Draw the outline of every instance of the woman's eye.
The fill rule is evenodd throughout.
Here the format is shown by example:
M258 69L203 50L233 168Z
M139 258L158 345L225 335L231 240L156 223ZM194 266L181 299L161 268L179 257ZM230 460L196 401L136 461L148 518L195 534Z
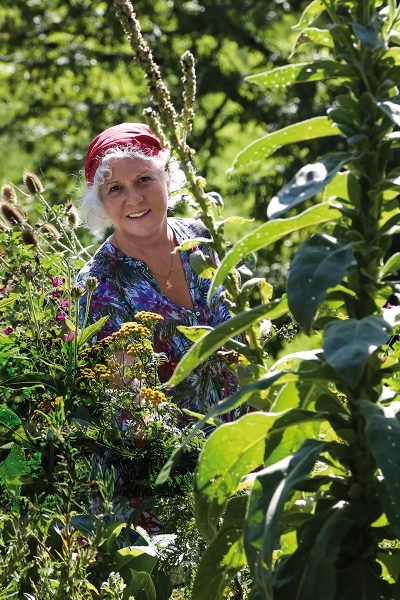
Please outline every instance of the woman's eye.
M146 183L151 180L151 177L146 175L139 177L139 181L142 183Z
M115 193L119 191L121 190L119 189L121 189L119 185L114 185L109 188L109 193Z

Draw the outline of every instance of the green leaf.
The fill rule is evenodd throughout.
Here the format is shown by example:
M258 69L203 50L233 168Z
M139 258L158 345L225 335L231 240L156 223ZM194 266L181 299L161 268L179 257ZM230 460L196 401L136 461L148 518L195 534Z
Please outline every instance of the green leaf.
M71 331L75 332L76 328L74 324L69 318L65 318L64 322Z
M370 25L366 27L358 23L354 22L350 25L352 25L352 29L356 37L361 43L364 46L371 50L375 50L379 48L383 48L385 46L385 42L379 34L379 30L375 29L373 25Z
M170 380L166 383L166 387L171 387L175 386L186 378L193 369L210 356L229 339L236 336L247 329L247 328L263 319L273 319L285 314L286 308L286 302L281 300L258 306L250 310L240 313L217 327L196 342L182 358L178 364Z
M365 434L372 454L383 476L383 481L381 481L378 487L384 509L390 523L391 527L397 536L400 536L400 422L395 418L390 418L386 417L382 409L371 402L364 400L359 403L359 409L365 420Z
M386 277L389 275L398 275L400 268L400 252L397 252L390 256L390 257L382 268L380 274L381 277Z
M245 547L249 563L253 568L257 586L262 594L271 588L271 578L272 558L276 543L281 518L285 503L295 487L304 480L313 468L320 453L326 448L326 444L313 440L307 440L295 454L263 470L257 474L249 502L248 512L244 532ZM263 599L270 596L262 595Z
M28 463L25 459L25 453L22 447L16 444L12 448L5 461L0 466L0 483L8 486L21 485L21 477L29 473L30 469Z
M293 84L324 80L334 78L348 79L353 73L351 68L342 64L327 60L321 60L312 62L300 63L278 67L274 69L245 77L245 81L256 84L265 89L286 87Z
M127 568L146 572L150 574L154 568L157 562L157 557L155 549L150 546L130 546L121 549L116 552L114 556L115 565L119 571Z
M299 47L303 44L312 43L320 46L332 48L334 47L334 42L329 29L322 29L314 27L310 27L303 30L299 35L295 42L293 50L290 57L291 58Z
M261 160L271 155L278 149L286 145L327 136L331 136L342 135L342 133L332 122L327 116L320 116L298 123L294 124L268 134L254 141L238 154L234 160L231 170L237 169L256 161Z
M75 514L70 519L70 524L76 529L82 533L86 535L93 534L96 530L96 519L93 515L87 514Z
M190 264L193 269L198 276L204 278L212 278L214 274L215 270L215 265L205 256L201 250L193 252L190 256Z
M387 101L377 102L377 105L382 112L392 120L392 122L399 126L400 126L400 101L396 101L390 100L392 101Z
M15 445L14 442L9 442L9 443L1 445L0 448L0 464L1 464L6 460L10 453L14 445Z
M84 344L87 340L91 339L94 335L100 331L110 316L107 315L102 317L97 321L84 329L78 334L77 339L79 345Z
M309 331L319 305L326 295L328 289L342 282L348 268L355 265L355 261L351 244L343 245L336 239L326 235L315 234L302 244L292 263L289 273L287 285L288 305L298 324L309 333Z
M289 184L285 185L271 201L268 207L267 212L268 217L272 219L280 216L286 212L291 208L311 197L324 188L330 182L349 159L351 155L346 153L334 153L323 156L320 161L303 167L295 176Z
M205 336L208 332L212 331L212 327L206 326L177 326L177 330L185 336L188 340L195 342Z
M195 509L196 521L199 531L207 540L211 540L216 533L219 518L223 513L230 496L234 493L242 477L260 466L263 462L265 443L265 436L280 414L252 413L242 417L234 423L224 424L213 432L208 439L201 453L197 467L195 485Z
M150 574L144 571L140 572L130 568L129 575L129 579L125 575L124 581L128 580L129 582L123 593L124 600L130 600L132 597L136 600L157 600L156 590Z
M215 224L217 228L227 224L230 225L241 225L249 223L254 221L254 219L251 219L240 216L235 215L225 218L224 220L218 221L217 220Z
M341 218L341 212L333 208L327 203L321 203L306 210L302 213L293 217L286 219L277 219L263 224L237 242L233 247L226 255L219 266L215 274L210 287L208 295L208 302L212 298L217 289L223 282L228 274L243 257L288 236L292 232Z
M314 0L306 6L302 14L299 21L296 25L291 28L297 30L298 30L308 26L324 11L325 11L326 7L325 3L321 0Z
M180 245L175 247L173 251L173 253L177 253L181 250L185 251L193 248L198 246L202 244L208 244L213 241L209 238L201 237L196 237L198 238L194 238L183 240L180 244Z
M16 413L7 407L1 406L0 409L0 433L6 433L11 430L16 428L21 424L21 420Z
M323 201L326 202L330 201L334 198L338 198L346 200L349 199L348 188L348 172L340 172L336 174L336 175L325 188L323 194Z
M357 385L363 375L363 370L371 354L381 345L387 342L389 337L390 327L381 316L369 316L359 320L353 319L331 321L325 326L323 348L326 360L344 381L349 385L353 386Z
M243 546L243 525L247 502L247 496L237 496L229 500L223 522L216 536L207 548L202 556L198 567L191 597L192 600L207 600L221 598L226 586L246 563L246 558Z
M7 297L0 300L0 310L7 306L14 303L19 297L19 295L15 293L10 293Z
M311 600L318 600L323 597L326 600L336 600L336 561L341 552L343 540L357 519L357 514L351 515L351 512L355 513L355 506L351 507L352 511L346 505L335 508L333 513L325 522L321 527L309 556L306 569L301 584L302 597Z
M190 442L201 428L211 419L231 411L240 406L251 396L255 390L264 390L271 386L276 381L282 377L286 377L289 381L298 376L289 373L281 372L270 373L259 381L246 385L229 397L222 400L210 408L202 420L195 425L187 437L180 446L176 448L160 472L156 481L156 485L161 485L167 481L171 470L183 450Z

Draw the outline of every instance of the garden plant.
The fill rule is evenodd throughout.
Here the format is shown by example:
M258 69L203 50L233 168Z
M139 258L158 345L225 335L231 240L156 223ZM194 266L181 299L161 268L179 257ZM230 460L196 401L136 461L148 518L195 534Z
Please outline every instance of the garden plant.
M207 545L198 562L196 576L183 593L194 600L247 597L253 600L394 599L400 596L400 511L400 445L398 357L397 289L400 254L394 248L400 220L398 205L399 179L398 154L400 115L400 8L394 0L312 0L301 17L293 57L307 45L319 48L319 60L299 62L249 76L246 81L259 87L261 94L272 88L324 81L331 97L327 114L290 125L254 141L238 155L232 167L233 173L256 168L265 158L287 146L329 136L335 150L306 165L269 201L267 221L231 246L224 236L223 201L195 171L195 153L188 143L194 120L195 84L194 57L187 51L182 58L182 109L175 107L129 0L115 0L116 10L149 86L154 106L145 113L151 127L176 154L187 176L187 191L212 236L208 242L222 262L214 268L199 251L193 254L192 267L202 276L212 279L210 295L223 283L233 318L216 328L186 328L182 331L194 342L167 384L169 388L184 380L193 368L219 350L240 379L238 392L211 409L189 432L175 427L174 409L145 367L163 358L153 356L146 322L135 321L139 337L110 340L107 346L86 345L102 325L78 328L76 305L81 291L71 284L85 254L71 228L73 206L54 214L30 176L26 184L37 200L31 211L38 227L30 226L10 187L3 188L4 249L0 258L7 285L0 306L4 320L1 362L5 403L1 414L2 480L7 482L2 498L3 581L9 585L10 594L26 585L32 598L63 597L67 591L72 597L137 598L168 598L173 561L163 565L162 550L133 523L141 538L139 547L119 547L120 535L131 526L113 521L112 474L99 472L96 485L102 498L102 514L88 514L83 486L90 486L90 450L97 444L109 444L146 465L146 455L134 447L138 431L132 433L132 444L113 439L113 419L129 406L132 388L119 391L107 383L115 374L115 350L129 351L129 344L143 344L138 371L143 370L143 404L133 407L133 428L150 420L157 424L158 470L168 452L175 448L158 475L152 470L151 493L161 501L178 486L183 502L173 504L178 513L189 497L184 468L186 452L202 445L201 429L207 424L215 427L201 451L194 479L194 510L197 528ZM292 260L284 297L274 299L273 287L245 264L250 255L301 230L309 233ZM307 351L283 352L276 361L269 351L269 341L287 317L289 310L301 331L309 335ZM220 415L242 407L248 411L233 423L221 424ZM41 579L32 576L32 555L39 564ZM61 541L60 548L48 551L50 535ZM169 418L158 419L163 404ZM244 221L241 216L229 219L240 226ZM154 406L153 397L162 399L160 406ZM192 525L188 515L185 536ZM244 331L247 343L238 340Z

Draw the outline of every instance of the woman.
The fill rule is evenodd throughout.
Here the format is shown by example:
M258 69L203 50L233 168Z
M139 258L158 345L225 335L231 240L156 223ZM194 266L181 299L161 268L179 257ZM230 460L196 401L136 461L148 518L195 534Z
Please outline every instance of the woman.
M176 365L191 344L177 329L177 325L193 326L200 325L213 327L228 319L230 315L222 297L222 288L218 289L209 307L207 298L210 280L198 276L191 267L190 258L192 253L199 250L215 262L215 257L206 244L185 251L173 252L174 248L187 238L209 237L207 230L200 221L167 217L171 179L169 153L161 148L160 142L147 125L139 123L124 123L102 131L90 144L85 161L85 173L88 189L81 206L83 216L88 226L94 229L112 224L115 230L80 272L78 281L83 284L88 276L95 276L100 283L93 294L89 310L89 321L93 322L107 314L109 318L99 337L104 337L119 329L124 322L131 321L137 311L151 311L163 316L163 321L156 331L154 343L155 351L165 353L168 359L159 369L160 381L165 382L170 377ZM210 406L235 391L236 380L222 360L215 356L196 369L185 382L173 390L174 401L182 408L203 412ZM85 296L81 303L81 309L85 312Z

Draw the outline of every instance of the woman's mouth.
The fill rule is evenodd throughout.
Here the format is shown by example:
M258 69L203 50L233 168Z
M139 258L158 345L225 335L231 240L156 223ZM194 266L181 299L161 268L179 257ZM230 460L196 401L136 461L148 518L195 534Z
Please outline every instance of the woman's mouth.
M132 213L126 216L129 218L132 219L138 219L145 216L146 215L150 212L150 209L147 209L147 210L135 213Z

